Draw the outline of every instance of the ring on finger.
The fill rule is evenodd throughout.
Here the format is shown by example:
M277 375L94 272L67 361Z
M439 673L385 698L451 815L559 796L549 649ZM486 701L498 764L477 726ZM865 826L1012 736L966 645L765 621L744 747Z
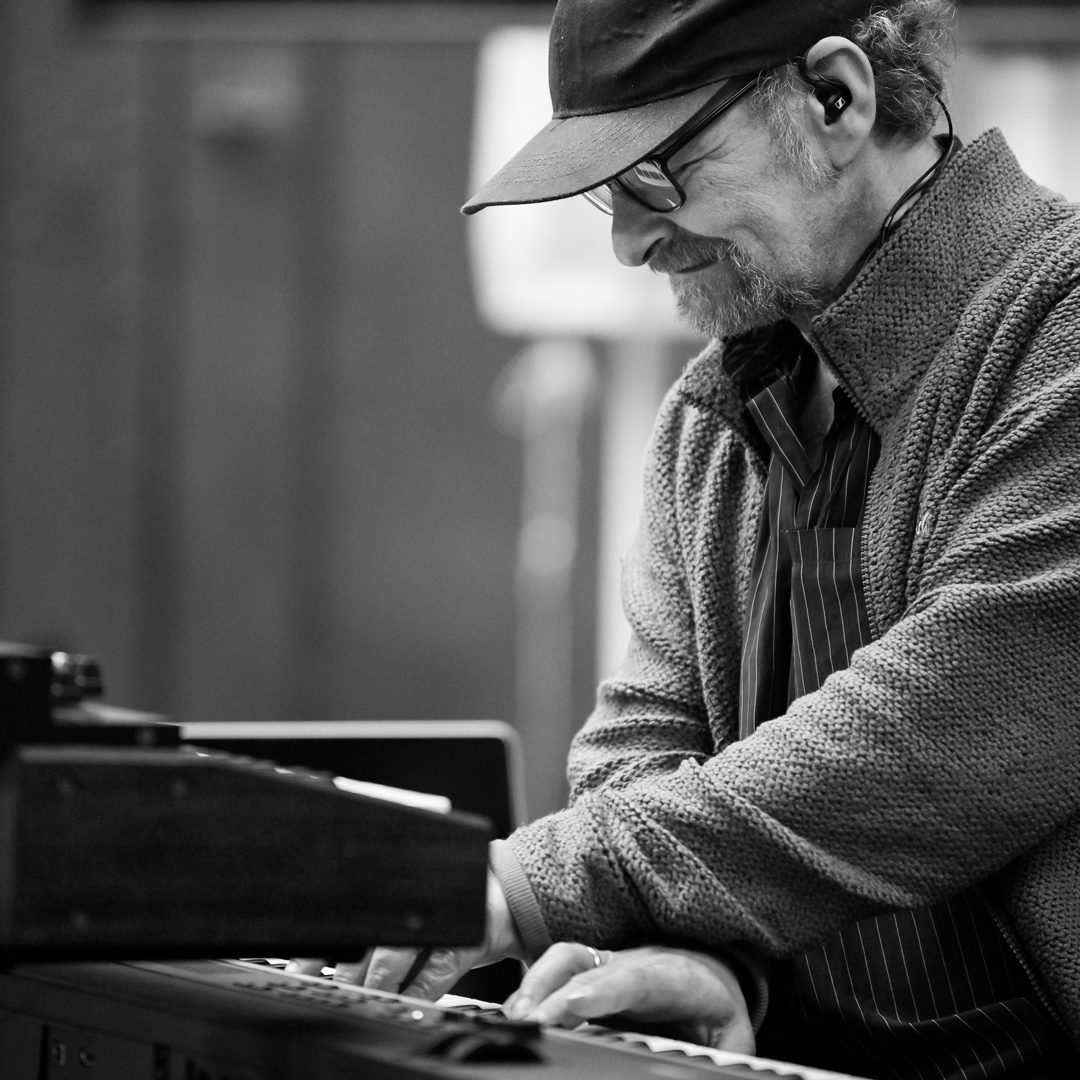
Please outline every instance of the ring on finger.
M600 951L593 947L585 945L585 947L592 956L594 969L603 966L606 962L606 958L601 955Z

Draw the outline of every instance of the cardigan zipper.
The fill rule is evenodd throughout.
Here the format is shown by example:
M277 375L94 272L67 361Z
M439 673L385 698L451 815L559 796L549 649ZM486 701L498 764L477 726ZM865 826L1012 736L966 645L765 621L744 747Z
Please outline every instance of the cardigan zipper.
M1066 1035L1070 1035L1069 1030L1058 1010L1043 987L1041 980L1033 968L1030 962L1017 943L1011 928L997 906L987 895L982 886L976 885L973 890L989 914L1004 941L1025 972L1036 996L1049 1015Z

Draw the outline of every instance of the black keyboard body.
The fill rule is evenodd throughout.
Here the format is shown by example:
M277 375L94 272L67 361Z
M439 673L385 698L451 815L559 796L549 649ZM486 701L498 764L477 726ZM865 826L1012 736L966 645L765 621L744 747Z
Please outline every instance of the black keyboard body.
M186 960L167 962L53 963L16 966L0 973L0 1072L5 1080L426 1080L709 1080L754 1080L825 1075L759 1062L724 1065L678 1053L655 1053L612 1032L598 1035L541 1029L480 1010L449 1009L401 996L359 989L241 961Z

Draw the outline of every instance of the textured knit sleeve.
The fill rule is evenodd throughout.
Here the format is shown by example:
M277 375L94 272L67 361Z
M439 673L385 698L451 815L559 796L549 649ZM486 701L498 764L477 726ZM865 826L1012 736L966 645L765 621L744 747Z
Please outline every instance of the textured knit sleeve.
M694 644L702 672L724 651L704 655L701 607L645 624L622 686L578 740L574 806L520 829L508 841L528 878L550 935L614 948L657 938L696 941L708 947L743 941L777 956L803 951L843 924L889 908L920 906L986 878L1047 838L1080 807L1080 727L1074 719L1080 684L1080 313L1070 300L1029 345L1013 380L1016 399L978 426L966 413L944 431L953 444L937 454L929 501L918 521L920 565L902 614L875 642L856 652L850 665L750 737L708 757L700 710L710 691L693 687ZM639 702L679 725L678 752L660 751L661 768L609 749ZM637 572L676 605L681 597L678 573L651 548L645 561L657 563ZM708 515L700 505L648 529L654 537L679 528L684 564L702 557L685 532L684 513ZM677 506L684 507L677 471L669 474ZM683 429L680 453L694 448Z
M705 761L731 740L738 724L739 674L745 581L740 572L726 572L711 591L719 618L703 626L691 585L697 560L710 559L719 565L722 552L726 568L743 560L736 554L756 527L758 483L748 450L717 421L689 405L679 385L665 398L646 456L644 509L636 537L622 567L622 606L631 625L631 644L619 671L599 685L595 710L573 742L569 755L570 804L587 793L634 784L675 772L684 760ZM694 542L701 534L703 515L721 524L706 546Z
M646 458L644 507L640 528L623 567L623 604L633 631L627 657L615 675L600 685L596 709L575 739L570 752L571 804L591 792L629 788L675 773L686 760L705 762L731 741L737 728L739 670L746 581L737 552L746 549L757 525L758 498L764 478L760 459L725 425L687 403L685 381L670 392L659 413ZM493 864L528 952L536 958L552 941L544 914L524 869L508 843L493 844ZM736 970L746 996L755 1030L762 1023L767 1003L766 966L753 947L730 944L713 951ZM690 580L709 562L713 607L721 616L703 629L696 618ZM697 543L705 519L721 523L707 544ZM587 846L591 835L587 830L574 838ZM727 551L723 564L715 555Z
M617 672L599 686L596 709L572 743L568 765L571 804L585 793L604 787L618 788L672 772L687 758L704 761L727 740L735 718L726 714L737 701L737 681L728 687L721 722L712 726L702 678L696 622L686 566L682 558L683 536L694 524L681 519L676 494L687 451L705 453L701 421L676 393L671 393L661 409L646 458L644 507L638 533L624 561L622 577L623 608L632 629L628 654ZM732 626L740 621L739 613L731 611Z

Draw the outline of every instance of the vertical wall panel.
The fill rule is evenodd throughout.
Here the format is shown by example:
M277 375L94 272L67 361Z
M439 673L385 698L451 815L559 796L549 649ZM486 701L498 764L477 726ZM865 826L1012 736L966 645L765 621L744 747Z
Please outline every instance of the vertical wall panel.
M517 509L517 448L494 430L487 416L487 392L499 368L517 349L480 328L474 311L465 250L465 229L457 210L465 195L475 45L409 45L349 48L343 83L343 108L334 175L340 199L335 440L337 447L333 538L335 715L510 715L513 665L511 584Z
M137 539L132 575L137 599L134 615L133 692L127 703L156 711L173 712L178 699L178 652L180 628L180 554L181 532L180 467L186 279L189 158L190 49L184 44L150 44L134 50L140 59L138 158L139 241L136 262L138 319L136 388L138 399L135 433L136 482L132 495L136 513Z
M134 541L133 474L136 217L138 174L135 155L138 61L129 49L78 48L65 3L7 4L0 58L4 80L4 158L0 191L3 237L0 276L0 634L98 652L117 694L130 693L134 587L130 572Z
M182 617L179 658L180 714L191 719L222 717L241 719L279 716L286 675L289 409L286 375L295 346L295 281L288 179L301 94L295 55L283 47L199 46L194 59L191 109L189 241L182 411L180 592Z
M281 704L289 718L316 719L330 715L336 675L332 660L334 628L332 613L336 585L330 564L336 449L335 437L336 315L338 308L338 261L335 253L338 230L338 201L332 160L341 133L342 81L349 50L335 43L317 43L298 52L298 63L304 89L303 121L296 133L297 144L291 180L291 225L295 258L295 305L296 339L288 375L287 391L291 412L291 457L289 473L290 525L292 536L287 596L289 628L287 667L288 699Z

